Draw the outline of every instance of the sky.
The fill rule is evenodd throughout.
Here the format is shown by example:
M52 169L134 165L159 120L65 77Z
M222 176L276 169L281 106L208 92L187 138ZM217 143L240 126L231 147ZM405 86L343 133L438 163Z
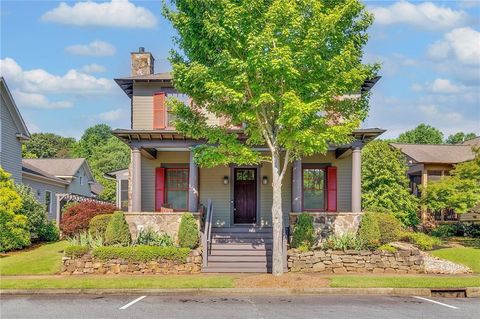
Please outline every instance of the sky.
M106 123L113 128L130 128L130 100L112 79L130 75L130 53L143 46L155 56L155 72L169 71L168 55L173 43L174 30L162 16L160 1L142 1L114 0L110 2L52 1L16 1L0 0L0 74L4 77L31 132L49 132L79 138L86 128L98 123ZM381 63L381 79L372 90L370 114L362 127L379 127L387 130L383 137L391 138L422 123L432 125L448 135L460 131L480 134L480 0L445 1L364 1L368 10L374 14L375 21L369 32L370 40L365 49L364 61Z

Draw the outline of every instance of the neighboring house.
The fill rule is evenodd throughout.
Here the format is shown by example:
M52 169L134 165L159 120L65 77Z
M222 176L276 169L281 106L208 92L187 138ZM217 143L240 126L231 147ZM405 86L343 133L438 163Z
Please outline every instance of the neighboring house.
M159 231L175 232L169 223L177 224L182 212L198 213L211 200L213 205L212 236L223 240L213 241L212 247L208 247L207 255L222 242L233 245L225 245L225 250L214 258L208 260L204 271L265 271L270 269L271 228L272 182L271 166L267 163L248 166L229 165L212 168L200 168L193 162L191 148L203 142L183 136L172 125L172 117L164 102L171 96L189 101L187 97L174 90L171 73L154 73L154 60L151 54L140 48L139 52L133 52L131 56L132 69L131 76L114 80L131 99L131 127L127 129L117 129L112 133L131 147L131 165L127 185L129 192L127 220L133 233L145 227L153 227ZM315 225L328 230L341 231L358 225L361 209L361 147L385 131L377 128L356 130L353 134L354 141L349 145L331 146L327 154L310 156L297 160L288 167L283 184L283 199L284 222L287 231L301 212L308 212L315 217ZM265 253L266 258L249 259L252 241L264 243L257 248ZM378 79L364 83L362 92L368 91ZM210 124L222 124L222 120L209 115ZM258 150L267 153L268 149L259 145ZM248 244L243 246L234 246L240 242ZM119 180L118 174L110 174ZM241 268L237 262L244 262ZM128 174L127 170L120 174Z
M412 144L390 143L393 147L400 150L406 157L409 168L407 174L410 181L410 186L412 193L419 197L421 196L420 186L426 187L429 182L439 180L444 176L448 176L456 164L474 159L475 156L474 147L480 147L480 138L478 137L459 144ZM458 215L452 210L445 210L437 212L422 211L422 221L425 222L431 219L438 222L445 222L461 220L462 221L471 221L480 220L480 213L471 213Z
M116 181L116 206L123 211L126 212L128 211L128 188L129 190L128 181L128 168L122 169L106 173L104 177Z
M22 183L22 142L30 138L30 134L3 77L0 77L0 165L5 171L9 172L16 183Z

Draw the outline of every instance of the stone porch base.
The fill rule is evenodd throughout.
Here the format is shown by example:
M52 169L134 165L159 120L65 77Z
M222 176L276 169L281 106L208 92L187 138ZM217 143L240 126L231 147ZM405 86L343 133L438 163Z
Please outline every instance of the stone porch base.
M343 212L308 212L309 215L313 216L314 227L319 238L325 238L333 234L336 235L342 235L349 232L356 233L358 229L363 213ZM292 212L290 215L290 227L294 226L296 222L298 217L301 213Z

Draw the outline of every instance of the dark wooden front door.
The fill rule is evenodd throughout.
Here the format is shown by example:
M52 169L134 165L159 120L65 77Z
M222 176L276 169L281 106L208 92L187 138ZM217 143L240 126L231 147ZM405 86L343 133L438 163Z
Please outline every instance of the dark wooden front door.
M256 223L257 189L257 170L254 168L235 168L234 171L234 224L251 224Z

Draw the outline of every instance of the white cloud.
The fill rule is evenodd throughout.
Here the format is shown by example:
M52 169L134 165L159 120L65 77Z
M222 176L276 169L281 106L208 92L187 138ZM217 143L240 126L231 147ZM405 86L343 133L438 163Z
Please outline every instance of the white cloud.
M434 93L458 93L463 90L463 86L454 85L454 84L449 81L451 80L438 78L434 80L434 81L431 85L431 91Z
M99 114L99 119L109 122L113 122L121 119L126 117L127 116L126 112L122 109L119 108L119 109L112 110L105 112Z
M442 60L453 57L459 62L465 65L480 65L480 32L468 27L464 28L457 28L445 34L443 39L432 44L429 48L427 53L430 58L434 60Z
M71 6L63 1L59 6L45 13L42 17L42 21L53 22L67 25L84 26L98 26L115 27L138 28L152 28L157 24L157 20L154 14L146 8L138 6L126 0L113 0L110 2L95 3L90 1L86 2L77 2Z
M83 72L88 73L102 73L106 71L106 69L104 66L97 64L93 63L93 64L84 65L81 69Z
M459 26L464 25L468 19L468 15L462 10L455 10L445 7L437 5L431 2L425 2L416 4L405 1L399 1L387 7L377 6L368 8L375 16L375 22L382 25L401 24L408 24L426 30L443 30Z
M97 40L87 44L78 44L69 46L65 48L65 51L71 54L77 55L90 56L113 56L116 51L115 47L111 44L106 42Z
M64 101L51 101L45 96L41 94L35 93L26 93L15 89L12 93L15 99L17 104L22 107L27 107L43 109L56 109L69 108L73 106L73 102L62 100Z
M10 58L0 59L0 74L6 78L10 82L14 83L17 88L22 91L28 93L90 93L107 93L113 88L113 81L106 78L97 78L93 76L73 69L62 75L54 75L42 69L23 70L13 59Z

